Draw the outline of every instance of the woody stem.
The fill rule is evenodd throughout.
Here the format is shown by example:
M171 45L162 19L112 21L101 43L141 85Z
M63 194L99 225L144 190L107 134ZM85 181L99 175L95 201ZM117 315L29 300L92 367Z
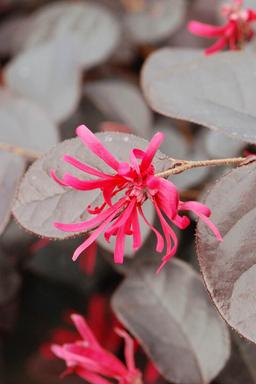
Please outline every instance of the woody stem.
M42 154L39 152L38 152L13 145L0 142L0 150L1 150L18 155L19 156L25 157L27 159L31 161L31 160L35 160L39 158Z
M145 4L145 0L121 0L121 2L126 11L131 12L135 12L135 13L140 11L144 8Z
M192 161L180 160L176 160L171 168L165 171L156 174L156 176L161 177L168 177L172 175L178 174L190 169L204 167L216 166L241 165L250 159L242 157L237 158L216 159L208 160Z

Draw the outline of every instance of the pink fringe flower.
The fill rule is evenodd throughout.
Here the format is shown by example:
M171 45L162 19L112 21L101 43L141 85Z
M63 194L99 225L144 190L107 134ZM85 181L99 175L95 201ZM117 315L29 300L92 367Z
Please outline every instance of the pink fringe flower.
M125 340L125 355L126 365L115 356L100 345L84 319L84 318L74 313L71 317L82 339L68 344L61 345L53 345L52 348L53 353L59 358L64 360L67 366L67 369L64 373L64 375L74 373L91 384L107 384L112 383L112 379L116 380L119 384L141 384L141 372L135 367L133 345L133 341L126 331L119 329L116 330L117 334Z
M95 336L107 349L113 353L118 353L121 343L121 339L112 329L121 327L121 325L111 310L109 304L109 297L101 294L93 294L90 298L87 304L86 317L88 325ZM41 358L48 360L52 360L56 357L52 352L51 348L52 344L63 344L72 343L77 340L77 332L69 327L73 324L70 317L74 310L68 310L63 317L65 324L65 326L58 327L52 330L50 334L50 340L47 341L41 344L39 351Z
M161 177L156 176L152 161L164 138L163 134L159 132L154 135L145 151L136 148L130 151L130 163L120 162L108 151L94 134L86 126L79 126L76 132L86 147L100 158L113 170L111 174L104 173L83 163L65 154L64 160L79 169L90 175L96 176L96 179L81 180L69 174L65 174L62 180L57 177L54 171L51 172L53 179L62 185L84 191L101 189L104 201L102 205L94 210L87 206L87 211L96 216L84 222L67 224L61 223L54 223L55 227L65 232L84 232L94 230L91 234L74 252L73 258L74 262L83 251L95 241L102 232L107 242L113 235L116 239L114 257L115 263L123 264L125 240L126 236L133 236L133 251L138 250L142 244L139 220L139 215L154 233L156 237L156 251L162 253L165 247L165 254L158 272L176 252L178 245L178 239L171 225L175 225L182 230L188 227L190 220L187 216L181 216L179 211L191 211L204 221L214 233L218 240L222 240L220 233L209 219L211 212L207 206L194 201L184 202L180 201L178 191L173 183ZM162 234L148 221L143 210L143 204L148 198L151 202L155 209L162 228ZM111 201L115 196L115 202Z
M192 33L198 36L210 38L217 38L217 41L212 46L205 50L206 55L212 54L222 50L228 46L232 50L237 50L243 45L244 41L248 41L253 37L254 32L250 24L256 20L256 12L251 9L243 9L243 0L234 0L233 3L222 6L222 14L227 20L226 24L222 26L215 26L195 21L190 21L188 24L188 30Z

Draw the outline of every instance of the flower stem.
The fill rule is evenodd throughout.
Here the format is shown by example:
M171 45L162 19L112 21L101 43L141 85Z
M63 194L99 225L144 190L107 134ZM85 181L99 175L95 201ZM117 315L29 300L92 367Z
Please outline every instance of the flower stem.
M0 150L1 150L18 155L19 156L24 157L29 160L32 161L38 159L42 154L42 153L34 151L17 146L0 142Z
M215 159L209 160L191 161L181 160L177 160L171 168L165 171L159 173L155 176L162 177L168 177L172 175L178 174L190 169L203 167L218 166L224 166L235 165L239 166L247 163L248 162L252 161L252 158L239 157L237 158Z

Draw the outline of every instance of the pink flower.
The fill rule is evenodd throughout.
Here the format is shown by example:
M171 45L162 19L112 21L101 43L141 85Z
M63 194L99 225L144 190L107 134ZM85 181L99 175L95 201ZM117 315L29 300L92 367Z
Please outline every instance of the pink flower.
M239 49L245 41L249 41L252 37L254 33L250 24L256 20L256 12L251 9L243 9L243 0L234 0L232 4L227 4L222 7L222 14L228 21L222 26L214 26L195 21L190 21L188 24L188 30L194 34L202 37L213 38L217 38L217 41L209 48L204 51L208 55L222 50L228 46L232 50Z
M221 236L216 228L209 219L211 212L209 208L199 202L180 202L178 191L173 183L156 175L152 161L164 138L163 134L159 132L154 135L145 151L134 148L130 153L130 163L120 162L109 152L92 132L86 126L79 126L77 130L77 134L87 148L98 156L112 169L112 173L104 173L81 162L67 155L64 156L64 160L88 174L97 177L89 180L81 180L69 174L65 174L61 181L52 170L52 177L61 185L84 191L100 189L104 200L102 205L94 210L87 206L87 210L95 217L83 222L67 224L61 223L54 223L59 230L70 232L84 232L94 230L91 234L76 250L73 256L74 262L81 253L95 241L102 232L108 242L113 235L116 239L114 257L115 263L123 263L125 240L126 236L133 236L133 250L135 251L140 248L142 244L139 220L139 215L154 233L156 237L156 251L162 253L165 247L165 253L158 271L162 268L169 259L177 252L178 240L171 223L181 229L187 228L190 223L189 217L180 215L180 211L192 211L209 226L217 238L221 241ZM148 221L143 210L143 204L148 198L153 204L160 222L162 230L162 234Z
M122 326L110 309L109 301L109 297L101 294L93 294L87 303L86 314L87 323L97 339L110 351L114 353L118 353L121 343L121 338L111 330ZM50 334L50 339L42 344L39 351L41 356L44 359L51 360L56 357L51 351L52 344L64 344L76 342L78 336L76 331L69 327L73 324L69 316L75 311L71 309L64 313L63 319L66 325L58 327L52 330Z
M119 329L115 330L117 334L125 340L125 355L126 365L115 356L100 345L84 319L79 315L74 314L71 317L82 339L68 344L61 345L53 345L52 348L53 353L59 358L64 360L67 366L67 369L64 375L74 373L82 378L92 384L107 384L112 383L112 379L117 380L118 383L123 384L137 384L141 383L141 372L135 367L133 345L133 341L126 331Z

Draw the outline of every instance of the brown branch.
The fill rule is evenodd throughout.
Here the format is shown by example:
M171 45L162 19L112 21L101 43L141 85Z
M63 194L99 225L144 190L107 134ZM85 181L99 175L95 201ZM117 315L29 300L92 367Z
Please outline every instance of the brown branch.
M168 177L172 175L178 174L191 169L203 167L222 166L237 165L237 166L241 165L245 163L249 160L248 158L240 157L238 158L216 159L209 160L191 161L182 160L178 160L174 163L173 167L165 171L156 174L156 176L161 177Z
M42 153L34 151L17 146L0 142L0 150L1 150L18 155L19 156L24 157L29 160L32 161L38 159L42 154Z
M143 10L145 6L145 0L121 0L121 2L126 11L133 13L135 13L139 12Z

